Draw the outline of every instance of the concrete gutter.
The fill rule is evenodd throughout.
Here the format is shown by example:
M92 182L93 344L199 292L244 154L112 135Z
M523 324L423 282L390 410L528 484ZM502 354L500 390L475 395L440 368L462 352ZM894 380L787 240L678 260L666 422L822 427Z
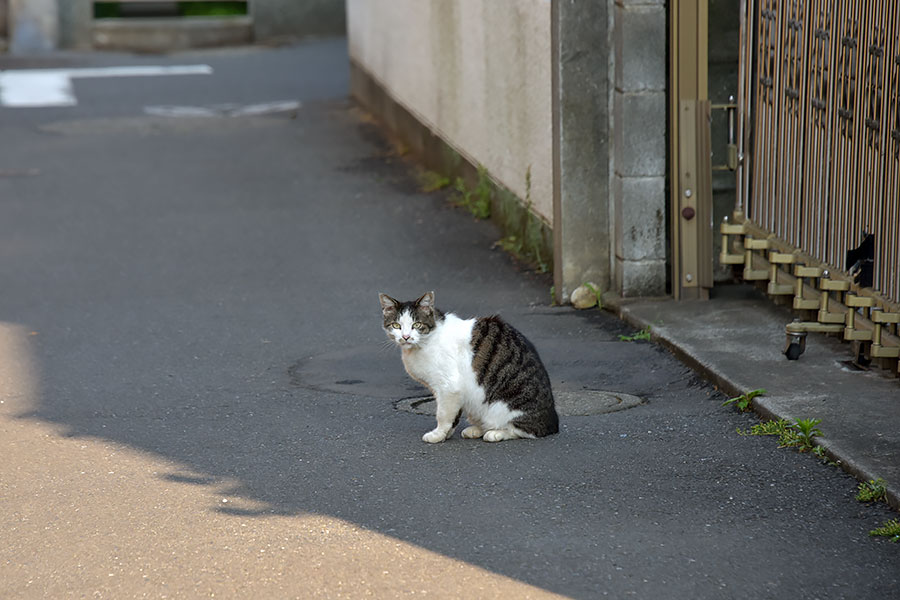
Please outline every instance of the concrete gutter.
M607 294L604 298L605 307L636 328L651 327L651 338L670 350L683 362L732 397L763 387L768 393L753 400L753 410L765 419L783 419L818 418L824 435L815 439L833 461L862 481L880 478L886 482L888 504L900 510L900 382L894 374L878 369L859 371L849 367L850 347L837 339L819 334L809 334L806 352L796 361L789 361L781 354L785 342L784 327L794 316L785 308L776 306L752 286L716 287L717 296L708 301L676 302L670 299L630 300Z

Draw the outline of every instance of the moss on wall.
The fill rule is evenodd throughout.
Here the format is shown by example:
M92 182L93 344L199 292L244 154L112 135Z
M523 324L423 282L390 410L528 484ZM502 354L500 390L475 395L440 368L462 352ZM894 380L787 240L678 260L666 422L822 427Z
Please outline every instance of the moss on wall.
M370 74L351 59L351 95L368 111L374 115L381 125L415 155L418 162L444 179L454 182L458 202L479 216L487 216L478 204L485 197L489 203L489 218L502 231L498 245L541 272L549 272L552 268L553 236L551 226L531 208L530 197L522 198L494 180L483 166L474 164L423 124L392 98ZM526 196L530 196L530 168L526 168ZM458 198L469 194L469 201Z

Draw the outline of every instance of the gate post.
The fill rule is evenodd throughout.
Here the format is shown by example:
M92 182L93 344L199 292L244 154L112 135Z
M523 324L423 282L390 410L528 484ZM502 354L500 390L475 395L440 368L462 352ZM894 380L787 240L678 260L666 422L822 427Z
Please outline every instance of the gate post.
M610 288L609 199L608 8L606 1L590 0L579 2L552 0L551 7L552 82L552 116L554 284L558 301L568 303L571 292L585 282L593 282L603 293Z
M672 293L675 299L707 299L713 283L712 236L712 205L709 107L707 85L708 58L707 53L707 32L708 7L707 0L674 2L671 6L670 17L670 232L672 279Z
M9 51L13 54L25 54L47 52L57 49L58 43L58 17L56 0L9 0L7 4L7 25L9 29Z

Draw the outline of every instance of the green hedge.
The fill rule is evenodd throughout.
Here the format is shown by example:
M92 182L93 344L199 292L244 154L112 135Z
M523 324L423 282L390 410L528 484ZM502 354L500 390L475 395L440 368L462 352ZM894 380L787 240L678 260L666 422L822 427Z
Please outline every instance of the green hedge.
M177 15L187 17L241 16L248 13L247 2L243 1L197 2L186 1L177 3ZM122 4L117 2L94 2L94 19L119 18L123 17L122 10ZM126 17L133 16L138 19L141 15L130 15L126 13Z

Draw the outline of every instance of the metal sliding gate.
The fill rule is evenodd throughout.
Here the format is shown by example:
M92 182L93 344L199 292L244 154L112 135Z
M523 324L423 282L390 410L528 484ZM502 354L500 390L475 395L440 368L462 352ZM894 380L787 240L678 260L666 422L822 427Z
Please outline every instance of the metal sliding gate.
M794 325L797 336L808 331L842 332L845 339L863 343L863 350L876 358L895 359L900 353L897 325L900 320L900 0L742 0L742 55L740 68L738 138L741 163L738 169L738 197L734 220L721 226L723 237L722 263L744 264L744 279L767 280L769 295L793 297L794 308L805 311L810 320Z

